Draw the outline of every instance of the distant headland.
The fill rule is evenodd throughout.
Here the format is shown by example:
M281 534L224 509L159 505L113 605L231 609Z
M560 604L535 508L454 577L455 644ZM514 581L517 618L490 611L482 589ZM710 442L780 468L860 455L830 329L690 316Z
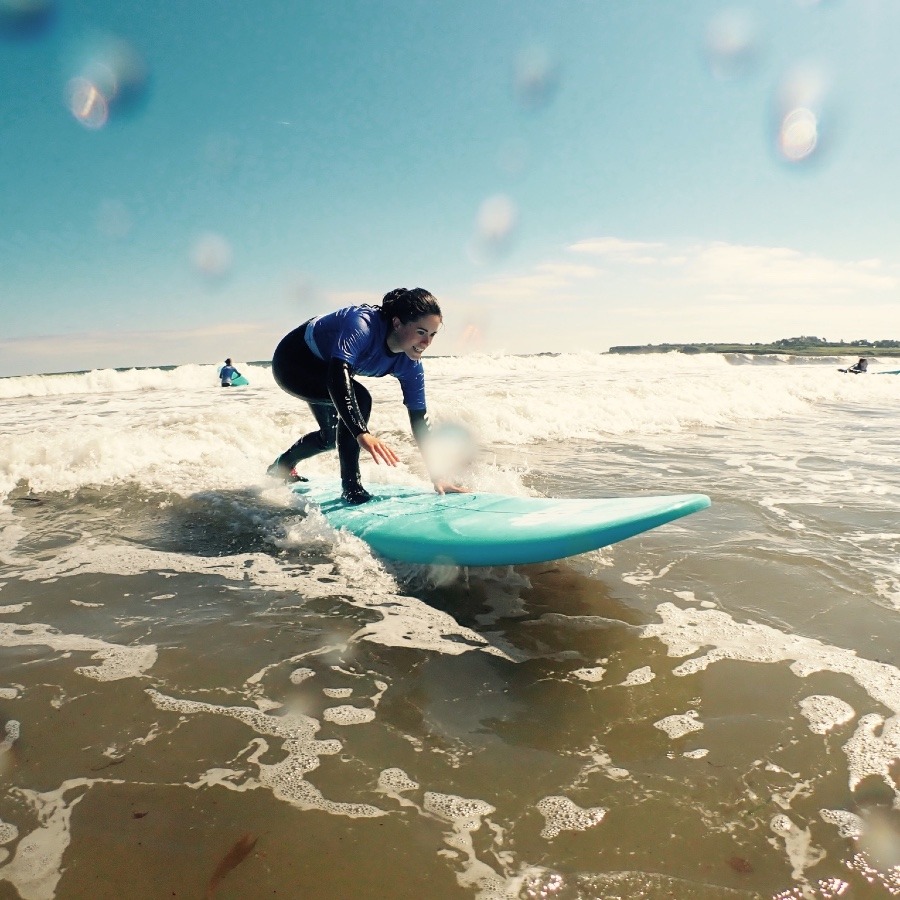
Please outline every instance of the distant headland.
M615 354L629 354L679 352L687 354L712 353L758 354L778 354L819 356L900 357L900 340L884 340L872 341L862 340L847 342L842 341L832 342L813 336L803 336L791 338L783 338L769 344L757 343L750 344L728 343L688 343L682 344L668 343L630 346L626 345L610 347L608 352Z

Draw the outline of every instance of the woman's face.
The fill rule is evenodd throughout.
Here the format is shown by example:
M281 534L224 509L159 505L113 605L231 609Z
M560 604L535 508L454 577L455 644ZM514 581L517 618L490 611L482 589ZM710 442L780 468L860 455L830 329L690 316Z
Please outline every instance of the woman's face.
M430 314L404 324L395 316L392 322L393 329L387 339L388 347L394 352L404 352L410 359L419 360L427 349L436 335L442 324L441 316Z

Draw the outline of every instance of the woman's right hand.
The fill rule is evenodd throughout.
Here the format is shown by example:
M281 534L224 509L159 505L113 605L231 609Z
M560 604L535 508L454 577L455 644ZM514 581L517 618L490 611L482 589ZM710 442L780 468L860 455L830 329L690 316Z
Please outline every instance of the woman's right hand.
M368 432L364 432L357 436L357 441L360 447L370 453L376 464L384 463L390 466L396 466L400 460L398 456L389 445L376 436Z

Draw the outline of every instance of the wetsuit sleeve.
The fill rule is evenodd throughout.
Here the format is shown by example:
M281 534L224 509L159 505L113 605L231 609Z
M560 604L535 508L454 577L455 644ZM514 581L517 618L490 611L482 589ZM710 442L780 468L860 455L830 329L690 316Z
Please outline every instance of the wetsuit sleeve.
M426 404L424 370L420 361L414 363L403 359L404 369L395 375L400 382L402 391L404 404L410 412L414 410L424 410Z
M430 426L427 415L427 409L409 409L408 411L412 432L418 446L422 448L424 439L427 438L430 431Z
M343 360L332 357L328 363L327 384L328 392L340 418L355 437L368 431L367 425L358 406L352 386L350 365Z

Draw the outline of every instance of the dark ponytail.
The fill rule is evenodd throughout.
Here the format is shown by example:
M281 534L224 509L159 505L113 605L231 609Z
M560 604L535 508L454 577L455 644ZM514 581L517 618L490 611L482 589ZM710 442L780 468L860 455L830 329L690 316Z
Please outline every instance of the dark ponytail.
M435 315L442 317L439 305L435 297L429 292L421 288L406 289L402 288L397 288L384 295L380 309L380 315L389 322L396 316L402 324L417 320L427 315Z

